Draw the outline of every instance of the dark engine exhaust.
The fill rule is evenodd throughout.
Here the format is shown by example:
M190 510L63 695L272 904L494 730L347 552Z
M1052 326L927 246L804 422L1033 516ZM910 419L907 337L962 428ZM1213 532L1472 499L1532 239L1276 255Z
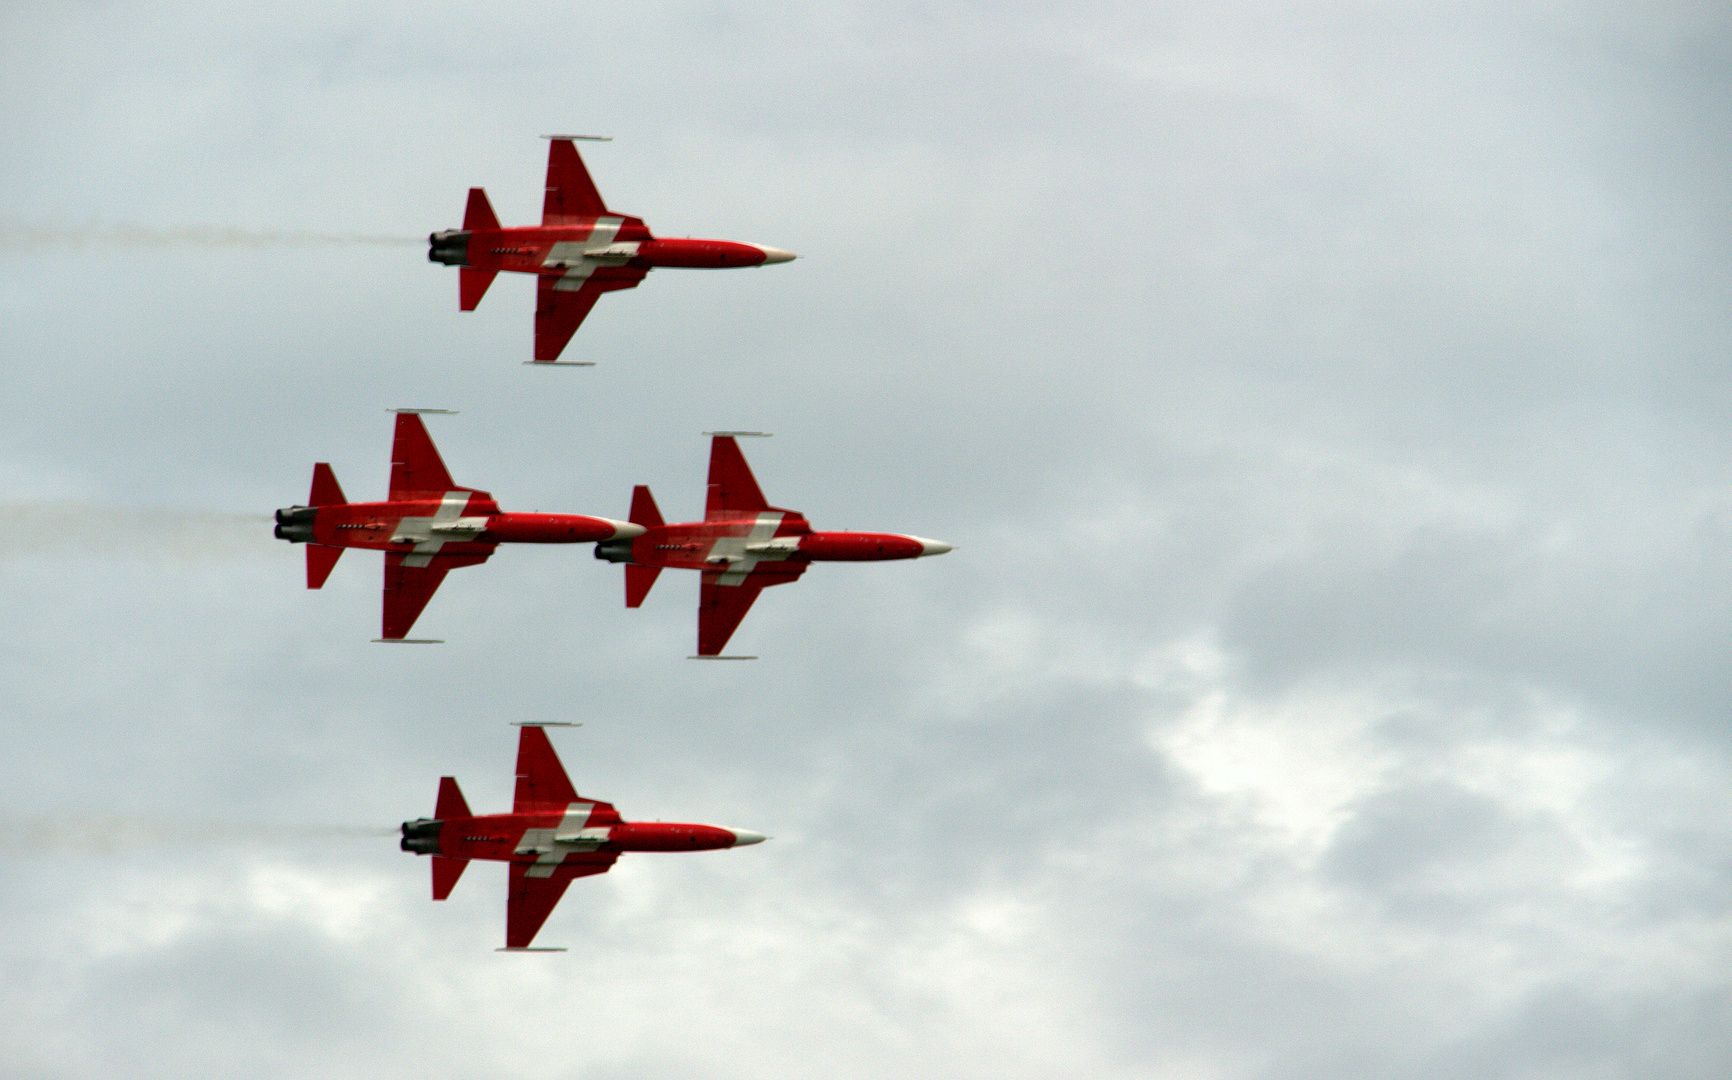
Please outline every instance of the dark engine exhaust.
M313 541L313 524L319 508L312 507L297 506L276 511L275 537L295 543L307 543Z
M620 538L597 543L594 553L595 558L615 563L632 563L632 548L633 540L629 538Z
M447 265L463 266L468 264L468 249L471 233L463 231L446 231L429 235L429 260Z
M440 820L428 819L419 819L403 823L401 829L403 838L400 844L400 850L422 854L436 855L440 853L440 835L444 822Z

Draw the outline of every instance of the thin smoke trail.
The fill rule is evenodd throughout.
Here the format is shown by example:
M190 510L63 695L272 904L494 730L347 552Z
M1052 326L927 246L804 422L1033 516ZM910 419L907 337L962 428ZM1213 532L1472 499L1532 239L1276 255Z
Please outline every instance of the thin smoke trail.
M77 227L41 226L18 222L0 222L0 250L28 250L54 247L87 248L156 248L182 246L222 248L260 248L290 246L339 246L350 245L405 246L424 244L424 238L368 234L346 234L299 230L256 230L217 226L181 226L158 228L129 223L95 224Z
M267 845L273 842L379 839L398 835L398 827L220 821L170 821L142 818L74 815L0 816L0 856L70 853L104 854L144 849L198 849L246 844Z
M274 548L270 515L125 508L66 502L34 502L0 503L0 559L27 557L143 557L215 561L259 555Z

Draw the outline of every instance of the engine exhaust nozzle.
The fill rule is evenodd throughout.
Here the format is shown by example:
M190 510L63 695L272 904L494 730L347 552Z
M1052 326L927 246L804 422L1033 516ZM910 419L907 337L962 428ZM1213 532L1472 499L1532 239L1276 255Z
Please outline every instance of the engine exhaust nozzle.
M287 540L294 543L305 543L313 541L313 524L318 512L318 507L297 506L276 511L277 524L274 531L275 538Z
M400 845L401 850L414 853L435 855L440 853L440 836L444 822L436 819L418 819L401 825L402 838Z
M466 265L468 261L467 255L471 233L454 230L429 234L429 260L447 265Z

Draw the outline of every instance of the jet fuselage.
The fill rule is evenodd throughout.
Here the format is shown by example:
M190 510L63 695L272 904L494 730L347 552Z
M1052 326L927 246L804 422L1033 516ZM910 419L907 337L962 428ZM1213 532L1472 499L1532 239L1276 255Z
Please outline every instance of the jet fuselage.
M948 544L909 535L841 531L816 533L801 515L772 510L747 517L646 527L642 536L601 542L596 549L596 557L615 562L669 568L745 573L761 562L873 561L917 558L950 550Z
M407 552L435 550L445 555L488 554L500 543L581 543L633 537L643 532L641 526L605 518L576 515L502 512L488 494L455 490L440 500L393 501L290 508L277 511L277 538L328 546Z
M637 218L603 217L587 224L466 231L453 230L430 235L429 261L475 269L571 277L573 272L602 267L715 269L764 265L790 261L794 256L778 249L740 242L691 238L669 239L654 238Z
M579 802L565 812L499 814L440 820L421 819L403 824L402 850L451 858L540 863L556 862L564 854L599 852L607 853L711 850L758 843L765 838L758 832L702 824L651 822L623 822L610 806Z

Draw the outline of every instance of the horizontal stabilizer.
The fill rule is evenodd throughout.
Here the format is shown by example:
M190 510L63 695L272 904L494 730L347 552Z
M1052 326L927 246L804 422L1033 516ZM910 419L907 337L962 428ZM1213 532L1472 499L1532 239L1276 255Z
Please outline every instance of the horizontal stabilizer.
M434 817L440 820L455 818L467 818L473 816L454 777L441 777Z
M326 581L344 550L340 547L331 547L309 542L306 547L307 585L308 589L320 589Z
M662 567L633 564L625 564L626 608L636 608L640 606L660 574Z
M328 463L315 463L308 505L315 507L346 504L347 500L334 475L333 471Z
M431 860L432 866L432 897L436 902L447 899L470 860L434 855Z
M467 232L482 230L499 230L501 226L482 188L470 188L463 225L463 230Z
M636 485L633 490L630 512L628 521L649 528L659 527L666 523L647 485Z
M479 303L497 275L497 271L490 269L479 269L465 266L460 268L460 311L474 311Z

